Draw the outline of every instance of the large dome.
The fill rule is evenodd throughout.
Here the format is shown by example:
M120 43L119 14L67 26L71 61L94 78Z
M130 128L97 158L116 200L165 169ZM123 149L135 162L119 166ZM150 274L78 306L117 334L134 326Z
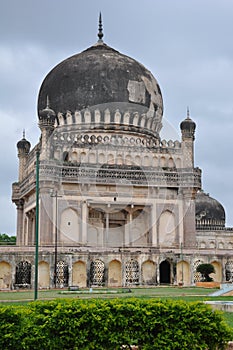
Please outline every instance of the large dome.
M46 107L46 100L49 95L50 105L55 112L64 114L68 111L73 114L76 111L82 111L86 109L93 110L97 108L101 111L108 109L111 111L119 110L120 114L126 112L144 114L156 119L157 123L161 122L163 111L163 103L160 88L156 80L149 70L135 60L127 56L100 42L84 51L69 58L57 65L45 78L40 89L38 101L38 112Z
M225 227L225 211L223 207L218 201L202 191L201 191L197 193L195 205L196 205L196 224L197 228L206 227Z

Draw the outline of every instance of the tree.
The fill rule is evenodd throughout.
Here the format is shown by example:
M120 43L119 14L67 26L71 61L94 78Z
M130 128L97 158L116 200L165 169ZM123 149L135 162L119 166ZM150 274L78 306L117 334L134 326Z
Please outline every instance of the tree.
M8 236L8 235L4 233L2 235L0 232L0 245L15 245L16 243L16 236Z
M209 282L213 281L213 277L212 279L209 275L212 273L215 273L215 269L213 265L208 263L206 264L205 263L198 265L198 266L196 270L197 272L201 273L204 282Z

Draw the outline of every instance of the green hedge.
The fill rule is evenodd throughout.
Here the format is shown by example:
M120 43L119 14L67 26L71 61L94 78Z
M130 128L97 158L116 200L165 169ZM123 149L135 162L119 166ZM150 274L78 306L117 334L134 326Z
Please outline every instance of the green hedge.
M23 349L43 350L47 349L56 350L74 349L89 350L93 349L98 350L114 350L121 349L123 345L137 345L139 349L182 350L202 349L204 350L223 349L227 341L232 340L232 333L223 320L221 313L213 310L208 306L202 303L187 303L179 301L141 300L136 299L92 300L58 300L46 302L35 302L26 306L14 307L0 306L0 349L14 350Z

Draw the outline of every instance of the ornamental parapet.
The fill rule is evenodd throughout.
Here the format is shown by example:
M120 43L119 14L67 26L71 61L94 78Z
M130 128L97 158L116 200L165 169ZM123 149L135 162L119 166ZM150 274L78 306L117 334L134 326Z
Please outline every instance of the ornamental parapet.
M86 183L134 185L152 186L161 187L174 187L178 188L193 187L197 189L201 189L201 170L198 168L180 169L172 168L160 168L132 166L128 166L104 165L104 166L85 164L81 164L73 166L69 165L66 166L52 162L40 162L40 182L55 181L62 181L73 183ZM29 193L35 189L35 183L36 175L35 169L20 183L13 183L12 200L14 201Z
M78 183L121 184L126 184L167 187L194 187L198 189L201 188L201 170L198 168L183 169L167 168L155 168L149 167L127 166L105 165L104 166L85 164L80 164L77 166L52 165L43 163L40 167L40 180L59 180L73 183L77 182Z

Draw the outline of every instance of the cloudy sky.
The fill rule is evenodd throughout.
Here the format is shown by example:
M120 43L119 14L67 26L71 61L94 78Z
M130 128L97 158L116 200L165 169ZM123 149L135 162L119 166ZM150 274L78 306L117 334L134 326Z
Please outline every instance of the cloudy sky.
M185 118L188 105L191 116L197 125L195 148L195 165L203 170L203 189L224 205L227 217L227 226L233 226L233 164L232 160L233 146L232 142L233 124L233 0L120 0L116 1L104 0L8 0L1 1L0 12L0 116L1 120L0 135L1 150L0 155L0 233L14 234L16 226L16 210L11 201L11 184L18 179L18 163L16 145L17 141L22 138L23 129L26 129L26 137L33 146L38 142L39 134L36 109L38 92L45 75L57 64L64 59L87 48L97 41L97 29L99 10L103 13L104 41L109 45L144 64L158 80L163 94L165 108L164 115L164 126L168 125L162 135L167 138L180 139L179 123Z

